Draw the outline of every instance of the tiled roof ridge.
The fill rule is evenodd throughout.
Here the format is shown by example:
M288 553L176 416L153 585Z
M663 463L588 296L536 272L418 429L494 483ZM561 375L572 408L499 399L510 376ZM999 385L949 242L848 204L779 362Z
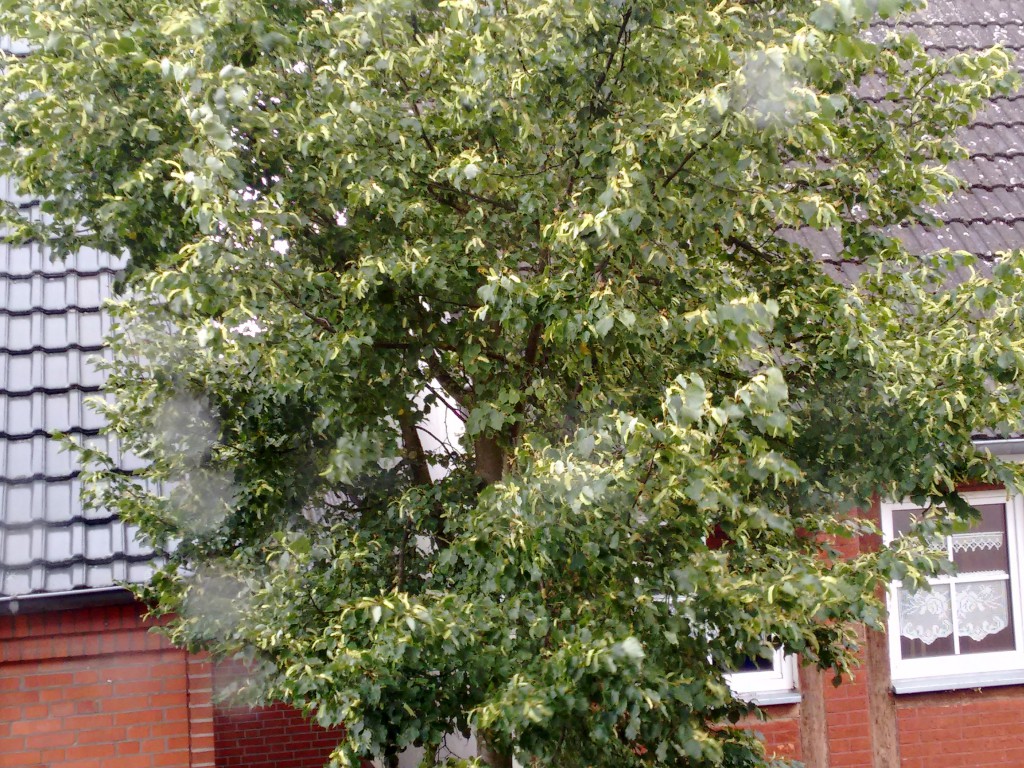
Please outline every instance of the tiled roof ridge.
M1024 150L1012 150L998 153L992 152L972 152L967 156L966 160L979 160L994 161L1004 159L1015 158L1024 156ZM971 187L976 188L989 189L985 184L972 184ZM1015 189L1018 185L1012 185Z
M988 263L994 263L1002 258L1002 252L988 252L984 253L972 253L973 256L980 261Z
M89 385L76 383L72 383L63 387L56 387L36 386L26 389L20 390L6 389L0 388L0 398L4 397L13 398L22 398L40 394L51 396L65 394L71 392L77 392L85 394L92 394L102 392L103 388L98 385Z
M82 471L77 469L60 475L51 474L42 472L27 476L11 477L0 476L0 484L19 485L23 485L41 481L45 481L48 483L67 482L75 480L81 476ZM137 474L134 470L115 467L109 470L114 473L129 476ZM47 521L48 528L51 522Z
M43 566L50 568L66 568L76 565L95 566L116 563L151 563L154 559L151 553L141 554L116 553L102 557L92 558L85 555L76 555L58 560L37 558L18 564L5 564L5 569L12 572L19 571L28 571Z
M929 53L976 53L998 45L1009 51L1018 52L1024 52L1024 46L1018 47L1000 43L992 44L980 44L976 45L970 44L961 45L945 44L928 44L923 47Z
M1002 120L976 120L971 123L970 128L984 128L991 129L1020 127L1020 122L1014 122Z
M70 312L82 314L97 314L103 311L102 307L98 306L82 306L69 304L58 309L38 307L34 307L24 310L12 310L5 307L0 307L0 315L11 317L27 317L39 314L52 316L57 315L65 315Z
M1024 19L1016 19L994 20L989 19L981 20L918 20L902 18L894 21L889 20L875 23L875 26L888 29L893 29L899 27L921 28L925 29L968 28L1001 28L1009 26L1024 26Z
M1015 104L1024 101L1024 93L1019 92L1013 94L994 97L987 102L986 106L989 107L1011 103ZM896 104L901 102L900 101L877 95L864 94L854 97L861 101L873 104ZM1008 125L1019 125L1019 123L1012 123ZM1022 68L1020 73L1024 74L1024 68ZM976 124L972 122L971 124L972 128Z
M17 203L10 201L4 201L7 205L12 207L19 211L27 211L41 206L42 202L40 199L31 199Z
M118 515L114 514L98 517L88 517L80 514L57 521L50 522L48 528L69 528L79 524L88 527L94 527L102 525L108 525L119 521ZM0 529L8 531L18 531L31 530L37 523L36 521L10 522L0 519Z
M962 192L973 190L979 190L991 192L998 191L1015 191L1020 190L1021 184L1013 184L993 182L994 183L973 183L959 190ZM1024 152L1019 153L987 157L981 154L977 155L972 155L970 159L983 159L993 161L1000 159L1007 159L1024 157Z
M938 218L942 225L958 224L967 227L978 225L988 225L996 223L1003 224L1011 224L1024 222L1024 215L1016 216L991 217L987 218L983 217L969 217L943 216L939 215ZM918 224L900 224L900 228L908 228L919 226Z
M61 482L66 482L77 479L81 474L81 470L75 470L61 475L55 475L43 472L38 472L31 475L15 477L0 476L0 484L15 485L26 485L38 482L54 483ZM47 521L47 527L49 527L49 521Z
M16 433L10 433L0 430L0 439L4 439L10 441L22 441L40 437L51 438L58 434L69 436L90 437L100 435L102 430L99 428L90 428L75 426L64 430L49 431L44 429L36 429L30 432Z
M92 270L81 270L73 268L62 269L61 271L48 271L38 269L23 273L14 273L7 271L0 271L0 280L10 280L14 281L29 280L36 278L51 279L62 279L68 277L85 278L96 277L106 275L116 277L120 276L122 270L111 267L102 267ZM25 245L36 244L35 240L18 242L19 245Z
M107 347L103 344L88 344L72 343L67 345L55 346L35 345L31 347L14 349L14 348L0 347L0 355L6 355L12 357L26 356L38 353L47 355L54 354L61 354L73 351L84 353L100 353Z
M972 252L971 256L980 261L988 263L994 263L1001 259L1006 251L993 252ZM820 262L836 266L847 264L863 265L865 261L859 258L850 258L846 259L827 257L819 257Z

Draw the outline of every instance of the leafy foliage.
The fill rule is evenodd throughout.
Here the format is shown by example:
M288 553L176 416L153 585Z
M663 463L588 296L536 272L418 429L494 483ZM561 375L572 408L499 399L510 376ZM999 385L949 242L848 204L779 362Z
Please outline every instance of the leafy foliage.
M132 256L115 311L109 426L149 467L130 477L96 454L91 497L137 523L155 546L177 547L146 593L170 614L176 640L249 660L253 700L284 699L347 731L335 757L344 766L474 726L486 739L485 761L502 766L512 753L550 766L763 766L763 747L732 723L750 709L731 695L722 672L783 645L809 663L847 669L856 622L880 623L879 587L894 575L919 580L938 567L920 547L851 548L875 526L850 511L881 495L957 504L957 482L1019 483L1020 473L973 447L972 433L1021 430L1023 261L1009 254L992 269L963 254L908 255L896 234L900 225L934 222L929 208L957 187L946 165L964 154L954 135L991 96L1016 86L1004 51L934 58L913 38L871 23L918 7L916 0L725 0L717 5L677 0L335 0L154 2L138 0L0 0L0 26L33 46L27 56L7 57L0 81L0 170L46 201L42 222L7 215L10 237L44 239L59 258L86 246ZM431 436L442 413L462 426L446 440Z

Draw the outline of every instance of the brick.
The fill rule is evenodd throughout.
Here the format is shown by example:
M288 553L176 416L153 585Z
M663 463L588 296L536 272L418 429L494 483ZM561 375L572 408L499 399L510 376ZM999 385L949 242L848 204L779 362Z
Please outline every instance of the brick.
M88 744L74 747L74 750L69 750L75 758L104 758L113 757L116 753L116 747L114 743L98 743L96 744Z
M42 756L41 751L23 750L16 754L0 755L0 768L24 768L28 765L34 768L37 764L41 764Z
M74 744L79 734L69 730L62 730L55 732L41 733L30 735L25 738L25 749L38 749L42 750L68 747Z
M32 675L26 676L23 681L23 686L30 689L43 688L62 687L66 688L73 683L73 675L70 673L52 673L54 674Z
M125 729L120 727L109 726L87 730L81 730L77 732L77 744L84 745L103 743L114 743L125 738Z
M0 737L0 755L9 754L14 754L23 750L25 743L25 737Z
M47 733L52 733L60 730L62 726L60 720L48 719L43 720L20 720L11 724L11 735L25 735Z
M4 694L3 700L5 705L12 706L22 706L34 704L40 701L40 696L38 691L14 691Z
M150 768L151 764L151 755L129 755L127 756L120 756L108 759L104 761L104 768Z
M112 719L115 724L119 726L130 726L149 723L156 723L163 722L166 716L165 712L158 709L144 709L139 711L121 712L113 714Z

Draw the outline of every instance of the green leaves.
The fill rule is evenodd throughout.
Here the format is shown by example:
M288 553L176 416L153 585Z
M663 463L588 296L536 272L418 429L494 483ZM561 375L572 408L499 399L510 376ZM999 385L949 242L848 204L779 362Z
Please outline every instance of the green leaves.
M48 201L40 222L4 211L12 238L37 238L58 258L86 247L131 254L116 315L106 418L125 449L151 462L136 477L120 474L96 455L89 498L119 513L157 543L181 542L148 592L170 614L175 640L261 661L251 696L293 702L324 723L347 726L336 760L346 766L476 726L497 750L550 766L757 766L766 759L751 733L726 727L750 709L731 697L722 672L772 645L841 671L852 661L852 622L879 620L878 587L896 572L924 574L934 565L895 549L839 560L828 537L860 536L871 527L849 513L878 495L946 498L960 481L1020 483L1021 472L973 448L973 433L1023 430L1024 257L1004 256L988 275L963 255L911 256L891 234L898 225L919 225L957 182L944 166L964 155L954 133L992 96L1017 87L1005 51L933 58L910 36L868 42L865 24L918 5L904 0L794 0L785 4L617 3L559 0L427 3L381 0L350 6L302 0L286 4L50 3L0 3L3 29L35 47L0 73L0 173L19 179L21 193ZM801 245L810 228L836 234L827 258ZM835 279L846 261L858 265L859 280ZM901 110L862 96L865 82ZM975 272L956 287L949 274Z
M681 376L676 379L677 387L674 391L670 389L666 402L666 413L673 422L680 426L688 426L702 417L705 408L706 390L703 382L698 375L691 378Z

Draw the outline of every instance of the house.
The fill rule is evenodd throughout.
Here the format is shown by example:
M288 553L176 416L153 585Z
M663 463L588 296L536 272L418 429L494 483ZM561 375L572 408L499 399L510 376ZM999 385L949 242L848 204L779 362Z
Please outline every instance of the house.
M78 502L77 471L50 435L57 431L96 441L100 425L82 400L101 391L102 380L87 358L101 352L106 320L100 306L121 263L103 254L83 252L72 263L52 264L38 243L7 249L0 270L0 768L35 766L126 768L134 766L320 766L334 739L284 707L254 710L215 704L212 693L233 671L176 648L148 630L143 610L118 583L146 579L153 555L138 546L132 529L111 516L84 510ZM839 687L780 653L771 661L731 675L735 690L765 706L769 720L756 724L773 753L802 759L812 768L922 768L940 763L946 768L1024 765L1024 637L1024 500L991 488L977 488L967 497L983 511L981 527L938 543L962 564L963 575L930 594L947 596L925 606L893 585L890 634L862 631L862 667ZM943 229L910 228L902 233L911 247L922 251L945 247L969 250L987 259L1002 250L1024 247L1024 93L997 100L964 135L972 156L956 169L969 186L943 210ZM1013 0L933 0L926 14L904 23L937 51L973 50L997 43L1024 55L1024 23ZM890 535L897 535L913 511L908 505L885 503L872 510ZM1024 456L1024 441L983 439L992 451ZM38 214L35 201L21 200L26 215ZM850 549L875 547L876 541L850 542ZM0 194L14 201L9 183Z

